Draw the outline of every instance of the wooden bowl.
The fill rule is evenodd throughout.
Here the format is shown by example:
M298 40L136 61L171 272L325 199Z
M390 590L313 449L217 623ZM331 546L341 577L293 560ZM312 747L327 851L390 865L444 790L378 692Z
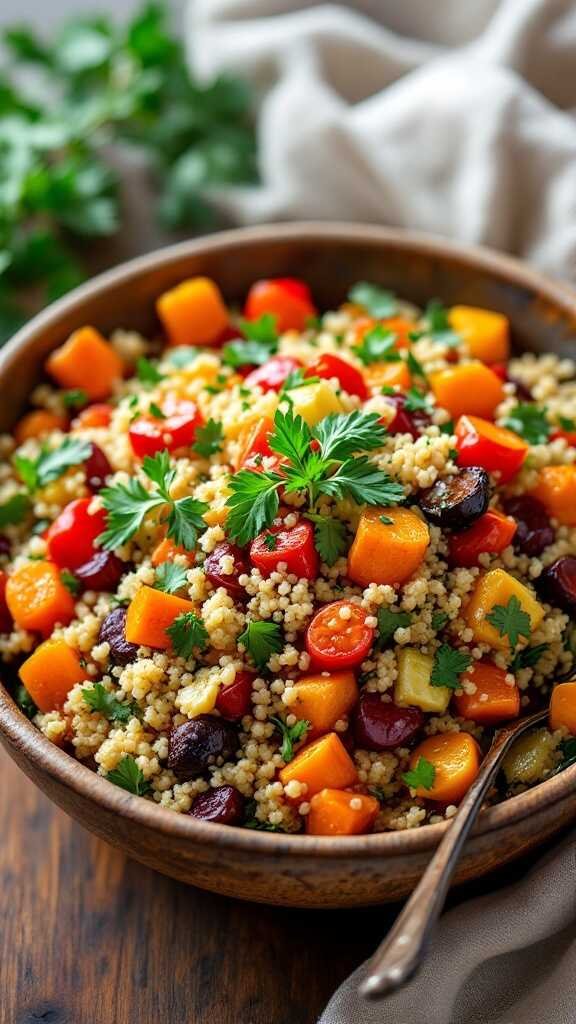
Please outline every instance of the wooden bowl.
M106 332L117 326L153 331L156 325L153 302L159 293L190 275L203 274L216 278L229 302L241 301L251 283L259 277L296 275L308 280L320 308L335 308L345 297L351 284L360 280L377 282L420 304L435 296L448 303L464 302L502 311L510 318L517 344L534 352L552 351L576 357L576 295L514 260L485 250L467 248L436 239L373 227L303 223L229 232L165 249L123 265L86 284L32 320L0 354L0 429L8 429L24 409L31 390L40 377L45 356L77 327L90 322ZM6 690L0 686L0 740L23 771L54 801L90 830L145 864L181 880L228 895L275 904L308 907L358 906L396 900L411 891L444 832L444 823L410 831L345 838L288 836L214 825L168 811L117 788L53 745L21 714ZM457 882L476 877L530 850L576 817L576 765L531 790L483 812L461 858Z

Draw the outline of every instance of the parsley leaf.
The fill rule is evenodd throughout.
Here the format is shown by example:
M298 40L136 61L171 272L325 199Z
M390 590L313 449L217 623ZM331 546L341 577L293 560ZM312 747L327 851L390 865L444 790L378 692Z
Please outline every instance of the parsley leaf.
M412 616L409 612L397 611L382 605L378 610L377 614L378 628L378 637L379 643L383 646L387 644L393 639L395 631L399 628L406 628L412 623Z
M431 404L428 396L424 394L416 388L412 387L407 391L405 402L405 409L410 412L422 410L429 413L431 410Z
M37 714L38 709L24 685L20 683L16 688L15 693L15 702L20 709L28 719L32 719Z
M375 362L398 362L401 358L400 354L396 347L397 335L389 329L380 324L378 324L363 334L360 344L353 347L353 350L364 365L369 365Z
M108 772L106 777L109 781L135 795L140 796L144 796L151 791L151 785L145 778L135 759L131 755L125 754L120 761L115 769Z
M89 401L89 397L85 390L79 388L63 391L62 398L65 408L74 409L87 405Z
M436 771L435 766L425 758L420 756L414 769L412 769L402 774L402 778L406 785L413 789L423 788L429 790L433 787Z
M157 567L155 571L155 588L169 594L173 594L186 587L188 568L171 562L164 562Z
M429 302L426 308L424 316L427 325L429 336L435 341L450 347L454 347L460 344L462 339L451 327L449 319L449 310L438 300L434 299Z
M160 373L155 365L145 357L139 357L136 366L136 371L138 379L142 384L154 386L159 383L164 379L164 375Z
M348 299L352 302L363 307L371 316L381 319L392 317L398 312L398 304L394 293L378 286L367 282L358 282L349 290Z
M74 574L66 569L60 571L60 577L62 582L65 587L73 596L77 596L80 592L81 588L80 582Z
M447 624L449 620L449 615L444 612L435 612L432 617L432 626L433 630L437 631L441 631Z
M269 439L270 448L278 454L286 456L294 468L301 474L305 474L306 470L305 465L310 456L310 447L312 439L312 434L308 426L300 415L295 415L290 407L286 412L277 411L274 420L274 430Z
M523 610L520 602L516 595L512 595L506 605L495 605L485 618L498 632L501 637L507 636L513 650L517 646L520 636L527 638L531 637L531 623L530 616Z
M559 427L564 431L568 432L568 433L576 431L576 420L574 419L559 415L557 418Z
M276 549L278 541L277 536L271 533L266 533L263 538L264 544L267 550L272 551Z
M469 667L472 662L471 656L447 644L443 644L436 652L430 682L431 686L441 686L456 690L460 685L460 677Z
M306 517L313 522L316 548L323 562L331 567L346 551L348 546L346 526L342 521L334 517L310 513L306 513Z
M172 624L165 630L172 642L173 649L178 656L187 660L192 657L195 650L204 651L208 645L209 634L200 616L193 611L183 613L177 616Z
M160 407L155 403L151 402L149 406L148 412L152 417L156 419L163 420L167 419L166 415Z
M524 668L535 666L540 659L549 649L549 644L543 643L517 651L510 666L510 672L515 673Z
M30 509L30 501L27 495L22 492L14 495L10 498L2 505L0 505L0 528L10 525L17 525L23 521Z
M113 550L125 544L141 527L147 514L165 503L165 499L155 492L149 493L138 479L132 478L126 483L118 483L103 489L101 493L104 507L108 514L107 519L107 528L98 539L103 548L107 550Z
M238 643L242 644L257 668L261 669L265 668L272 654L278 653L283 649L284 643L282 638L280 626L276 623L267 621L256 621L252 620L247 623L246 628L238 638Z
M547 421L546 409L531 403L518 403L510 412L504 421L506 427L525 439L529 444L534 445L546 443L552 431L551 424Z
M280 394L286 397L285 393L297 389L319 383L320 378L316 376L305 376L305 372L300 366L297 369L292 371L285 380L282 386Z
M245 366L260 366L269 360L278 351L278 342L277 319L274 314L263 314L259 319L251 321L242 319L238 321L238 325L244 336L228 343L222 349L222 362L234 369Z
M294 755L293 745L304 738L311 727L311 722L304 720L299 720L293 726L288 726L284 721L277 717L271 716L271 720L282 735L282 744L280 750L280 754L284 762L288 763L293 759Z
M223 434L222 423L210 418L205 425L197 428L195 442L193 446L193 450L203 457L208 458L222 450Z
M405 500L405 494L403 486L390 478L388 474L379 469L364 456L349 459L341 465L332 476L318 482L317 487L320 492L339 499L350 497L358 504L379 505L385 506L396 505Z
M110 721L124 723L129 722L132 717L138 717L138 705L134 702L121 702L111 693L106 690L102 683L97 682L91 687L82 689L82 696L86 705L93 711L99 712Z
M229 512L226 524L226 530L230 538L241 546L245 545L262 531L265 527L270 525L279 509L278 487L285 481L277 473L255 472L244 469L235 474L229 482L231 493L227 501Z
M16 469L27 488L31 493L62 476L69 468L84 463L90 456L93 448L90 441L67 437L59 448L51 450L43 449L36 459L29 459L25 457L16 455L13 460Z
M387 430L380 422L379 413L368 413L355 410L347 414L331 414L319 421L312 431L312 435L320 444L321 457L325 460L345 460L356 452L376 449L385 445Z
M426 382L427 380L426 374L420 362L416 358L410 350L407 355L406 362L407 367L412 377L419 378Z

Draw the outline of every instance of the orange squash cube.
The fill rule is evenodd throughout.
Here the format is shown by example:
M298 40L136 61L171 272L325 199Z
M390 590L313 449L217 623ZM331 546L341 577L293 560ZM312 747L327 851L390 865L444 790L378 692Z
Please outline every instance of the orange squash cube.
M424 558L430 539L429 527L415 512L402 507L384 508L373 507L363 510L348 557L348 577L364 588L371 583L396 585L405 582L416 570ZM382 521L382 516L391 522Z
M410 769L415 770L421 757L433 765L435 772L434 780L430 789L420 786L416 788L416 796L449 804L456 804L460 802L474 781L478 773L480 764L480 752L477 742L470 734L463 732L450 732L432 736L426 739L415 748L410 758Z
M125 630L126 639L132 644L165 650L172 646L167 630L179 615L197 610L192 602L144 585L136 594L128 607Z
M455 420L465 414L491 420L496 408L503 400L505 396L503 382L491 369L478 360L459 364L436 372L430 375L430 385L437 401L438 405L448 410Z
M307 799L324 788L342 789L357 783L357 773L354 763L336 733L331 732L302 748L296 756L279 773L280 780L285 787L292 779L307 785Z
M310 739L332 730L337 722L352 709L358 697L358 689L354 674L349 671L303 676L295 683L293 689L297 695L289 710L299 719L309 721L312 727L308 735Z
M157 311L167 335L169 346L193 345L210 345L216 343L229 322L229 315L218 287L212 280L206 277L196 277L187 280L161 295L157 301Z
M67 420L63 417L42 409L29 412L19 420L14 430L14 436L18 446L30 439L41 438L56 430L65 431L68 425Z
M476 686L476 693L464 693L454 698L455 708L458 715L468 720L484 725L493 725L503 721L516 718L520 712L520 691L516 685L508 683L507 678L508 673L491 662L483 660L474 662L472 667L462 676L462 683L470 682Z
M464 340L472 357L488 364L508 361L510 348L509 333L509 322L507 317L497 312L467 305L455 305L449 311L449 324Z
M9 576L6 585L5 597L8 608L16 625L23 629L38 632L48 637L57 624L64 626L69 624L74 615L74 599L62 582L59 568L54 563L46 561L33 561L22 566Z
M464 611L464 617L468 625L472 630L477 641L486 643L497 650L509 650L509 636L500 634L493 624L485 618L497 605L506 607L512 595L517 598L523 611L527 613L530 619L530 627L532 632L538 627L544 616L544 610L528 588L514 577L502 569L494 569L481 576L478 580L469 602Z
M552 691L550 703L549 721L551 730L566 728L572 735L576 735L576 680L557 684Z
M576 526L576 466L572 464L567 465L547 466L540 470L537 485L531 493L544 504L550 516L558 521L561 525Z
M52 353L46 361L46 370L62 388L71 389L78 388L84 390L90 400L95 401L103 399L109 396L116 381L121 380L123 373L123 363L111 344L93 327L87 326L73 332L66 343Z
M370 831L379 811L379 801L373 797L352 792L326 788L314 795L310 802L310 811L306 818L306 832L311 835L354 835L366 833Z
M82 666L77 652L62 640L47 640L38 646L31 656L21 666L19 672L20 679L35 703L41 711L46 712L61 708L73 686L88 679L88 674Z

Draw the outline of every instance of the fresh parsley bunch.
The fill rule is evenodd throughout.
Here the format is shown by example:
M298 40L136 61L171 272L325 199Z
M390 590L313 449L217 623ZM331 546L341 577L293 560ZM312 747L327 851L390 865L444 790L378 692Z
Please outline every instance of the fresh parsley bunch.
M269 471L257 472L246 469L240 470L230 481L229 513L227 521L227 532L232 539L241 545L246 544L272 523L279 509L279 490L282 486L286 493L304 493L307 497L310 517L315 524L320 553L327 544L334 545L343 535L340 527L334 530L332 518L319 516L315 511L319 496L324 495L338 499L349 498L358 504L381 505L395 505L404 500L404 489L370 461L367 456L354 453L376 450L384 444L386 431L379 421L379 414L357 411L347 414L330 414L311 429L290 407L285 411L277 410L274 421L274 430L269 440L270 448L284 459L283 474Z

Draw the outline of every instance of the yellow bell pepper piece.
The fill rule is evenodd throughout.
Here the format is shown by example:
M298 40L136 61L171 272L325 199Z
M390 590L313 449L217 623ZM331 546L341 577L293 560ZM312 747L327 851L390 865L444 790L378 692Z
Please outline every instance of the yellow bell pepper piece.
M486 618L496 605L505 607L512 596L516 596L523 611L527 613L530 619L530 627L532 632L538 627L544 616L544 610L528 588L502 569L494 569L479 578L472 596L465 610L465 620L472 630L477 641L486 643L495 649L504 650L509 649L510 643L507 634L501 636L499 632Z
M395 703L401 706L415 706L420 708L424 711L441 714L446 711L451 697L451 691L449 687L431 685L430 680L434 663L434 658L411 648L403 648L400 652L398 660L399 668L398 677L395 684L394 695Z

